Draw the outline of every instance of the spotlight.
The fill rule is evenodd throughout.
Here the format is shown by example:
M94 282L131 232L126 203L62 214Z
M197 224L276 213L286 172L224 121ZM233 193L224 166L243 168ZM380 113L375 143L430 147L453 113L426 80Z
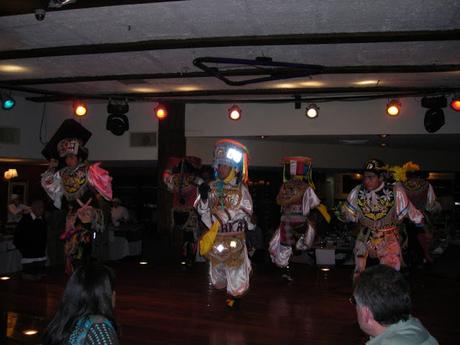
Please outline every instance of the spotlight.
M399 115L400 114L401 104L398 100L392 100L386 104L386 111L388 115L394 117Z
M241 108L237 105L232 105L228 110L228 116L231 120L238 121L241 117L242 112Z
M424 121L424 126L427 132L433 133L439 130L445 123L445 119L443 110L441 108L447 107L447 100L445 96L438 96L434 97L423 97L421 101L421 106L428 109L425 114Z
M452 99L450 103L450 106L452 109L456 111L460 111L460 96L457 96L453 98Z
M159 103L158 103L156 107L154 109L154 113L157 119L160 120L164 120L168 115L167 109L166 108L163 104Z
M3 94L1 95L2 109L5 110L9 110L13 109L16 103L16 101L9 95Z
M106 124L106 129L110 131L113 135L119 136L123 135L125 131L129 130L129 122L128 118L125 114L129 111L129 104L125 101L115 101L109 100L107 107L107 111L109 114Z
M305 114L308 118L313 119L317 117L318 117L319 113L319 106L318 106L315 104L311 104L307 106Z
M74 113L77 117L81 117L86 115L87 113L87 106L84 102L80 101L76 101L73 103L73 107Z
M445 123L445 119L443 110L439 108L430 108L432 109L428 109L425 115L424 121L424 125L427 132L432 133L433 133L439 130Z

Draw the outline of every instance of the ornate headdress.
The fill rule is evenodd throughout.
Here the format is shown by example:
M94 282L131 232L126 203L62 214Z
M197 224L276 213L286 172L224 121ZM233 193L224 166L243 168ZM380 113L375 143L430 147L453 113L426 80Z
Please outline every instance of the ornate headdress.
M246 184L248 180L248 157L249 153L246 147L240 143L234 140L228 139L223 139L218 141L215 145L213 166L216 171L218 165L226 165L230 166L235 169L236 172L240 174L241 180Z
M300 178L308 182L309 185L314 186L312 179L312 170L311 168L312 164L312 160L310 157L302 156L294 156L292 157L284 157L282 161L283 163L283 181L285 182L290 179L295 177Z
M363 170L365 171L372 172L378 174L383 173L387 171L387 167L384 162L378 159L371 159L366 162Z

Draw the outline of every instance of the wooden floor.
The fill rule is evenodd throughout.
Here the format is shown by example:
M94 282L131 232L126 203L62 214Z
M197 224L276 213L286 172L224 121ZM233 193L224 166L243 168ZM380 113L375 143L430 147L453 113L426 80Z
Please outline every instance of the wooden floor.
M117 273L117 316L120 326L122 344L136 345L150 344L211 345L324 344L364 344L367 338L360 330L356 322L355 311L348 301L351 291L351 267L334 268L328 274L308 265L294 265L295 281L288 285L280 280L278 271L268 264L261 264L254 267L250 290L243 300L239 311L227 311L224 307L225 294L210 287L207 275L207 263L197 263L190 271L184 271L180 265L152 264L142 266L134 262L125 262L112 265ZM39 344L39 335L28 337L20 334L26 328L42 328L55 311L66 281L60 271L53 271L41 282L25 282L18 276L8 281L0 281L0 299L3 309L7 311L9 344L25 343ZM440 276L428 271L417 271L410 276L413 291L414 313L425 325L441 344L460 344L460 329L457 317L460 306L460 282L457 276Z

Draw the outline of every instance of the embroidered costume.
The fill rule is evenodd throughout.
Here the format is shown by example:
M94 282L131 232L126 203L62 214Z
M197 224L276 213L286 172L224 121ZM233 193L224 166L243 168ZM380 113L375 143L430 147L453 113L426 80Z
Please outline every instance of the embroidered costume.
M361 226L354 248L355 260L355 279L365 268L368 255L378 258L381 264L385 264L399 270L402 262L398 226L405 217L417 224L421 224L424 216L411 204L401 184L391 185L383 181L383 173L387 171L382 162L374 159L367 162L364 174L364 182L353 189L349 194L343 208L343 214L345 219L352 222L358 222ZM375 187L370 189L366 185L368 179L376 179Z
M198 186L204 181L198 176L201 166L201 158L191 156L187 156L183 158L175 157L170 157L163 175L163 180L169 191L173 194L172 223L173 228L181 231L182 239L182 256L187 266L191 266L194 261L196 250L196 241L198 234L199 225L197 212L194 207L194 203L198 195Z
M313 221L309 219L310 212L319 206L327 219L328 215L324 206L320 206L320 201L314 191L314 187L311 177L311 158L307 157L287 157L283 159L284 171L284 182L277 196L277 204L281 206L281 210L282 214L280 224L269 244L269 252L272 260L278 267L287 268L294 248L298 250L304 250L312 247L315 237L315 230ZM282 277L288 280L292 280L289 271L286 269Z
M90 259L92 240L96 232L102 231L104 227L103 215L97 204L97 193L107 200L112 200L111 178L106 170L100 168L100 163L88 164L85 160L89 154L84 146L91 135L89 131L74 120L65 120L42 152L45 157L51 160L59 157L61 165L66 164L61 169L57 169L56 164L50 163L49 169L42 174L41 181L42 186L53 201L56 208L61 209L64 201L67 214L65 228L60 238L65 241L64 249L66 258L65 272L69 274L73 272L75 260L85 261Z
M394 167L396 173L394 174L395 180L401 182L410 201L417 209L423 213L425 220L423 227L416 227L412 224L406 222L406 227L409 239L409 253L412 261L415 262L422 260L428 263L432 263L433 259L430 252L430 248L433 236L431 223L430 220L431 214L440 211L441 207L436 198L432 185L425 179L421 175L420 166L412 162L407 162L401 167Z
M249 259L245 242L245 231L253 230L254 226L250 221L253 210L252 200L246 185L248 177L248 153L246 148L238 142L226 139L216 142L214 154L214 167L218 179L208 184L202 184L199 189L200 194L194 204L203 222L209 230L200 238L200 253L208 258L210 262L210 278L213 285L219 289L226 288L227 292L231 297L227 301L227 307L235 307L237 302L236 297L240 297L248 290L251 270L251 264Z

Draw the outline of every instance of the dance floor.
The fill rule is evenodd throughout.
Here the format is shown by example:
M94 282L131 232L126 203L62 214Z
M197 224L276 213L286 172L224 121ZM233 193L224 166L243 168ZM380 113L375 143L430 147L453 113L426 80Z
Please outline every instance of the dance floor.
M248 345L277 344L296 345L333 344L350 345L364 344L367 338L360 330L356 320L354 307L347 302L351 292L351 267L332 268L328 273L314 267L298 264L293 267L294 282L287 284L281 281L278 271L269 264L255 265L249 293L244 298L239 311L229 311L224 308L225 294L209 285L206 263L198 263L190 270L183 270L180 265L150 263L146 265L140 265L136 262L124 262L111 265L117 271L117 298L116 313L120 328L121 344L132 345L176 344L181 345ZM66 280L60 271L54 270L40 282L23 281L18 274L9 280L0 281L0 301L2 305L2 329L0 336L7 337L6 344L40 344L40 331L56 310ZM410 276L413 293L414 315L420 319L441 344L460 344L460 332L456 315L459 310L460 282L457 277L440 276L428 271L420 270ZM23 334L26 329L37 329L38 334L28 336Z

